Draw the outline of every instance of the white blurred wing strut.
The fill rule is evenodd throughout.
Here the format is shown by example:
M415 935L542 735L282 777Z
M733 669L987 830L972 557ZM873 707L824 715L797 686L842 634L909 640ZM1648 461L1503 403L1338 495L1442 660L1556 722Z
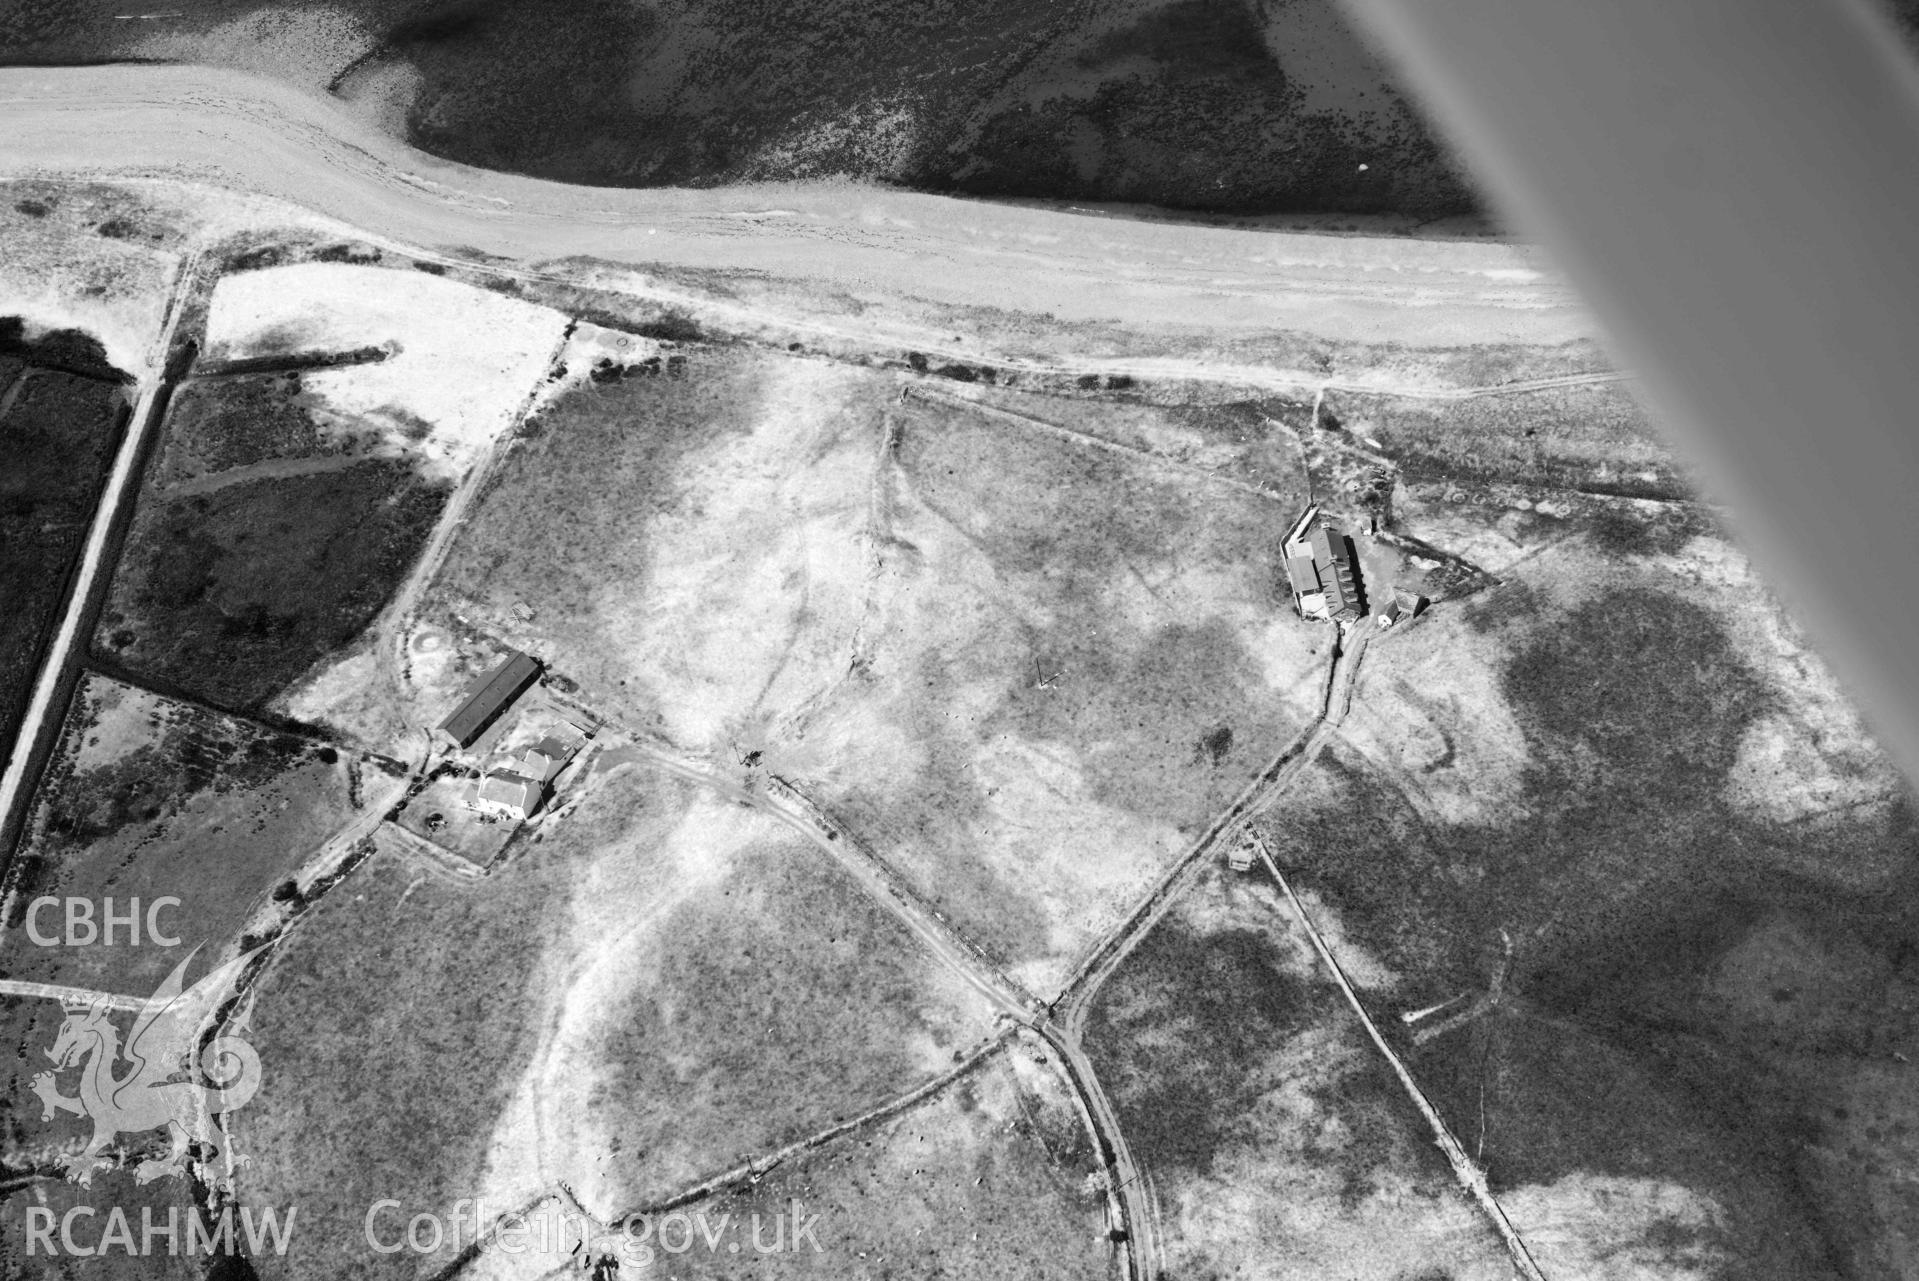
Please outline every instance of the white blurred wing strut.
M1517 230L1543 244L1598 316L1621 363L1637 374L1649 402L1715 497L1730 504L1736 533L1851 691L1882 742L1914 778L1919 761L1919 639L1910 623L1919 593L1919 89L1919 74L1883 15L1857 0L1345 0Z

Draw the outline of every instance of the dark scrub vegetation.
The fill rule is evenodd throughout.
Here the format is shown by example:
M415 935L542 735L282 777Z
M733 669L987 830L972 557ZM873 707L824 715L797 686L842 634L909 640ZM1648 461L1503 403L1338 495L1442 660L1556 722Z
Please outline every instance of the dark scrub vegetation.
M369 624L416 560L448 495L444 484L422 480L407 462L368 460L340 470L240 482L175 500L144 494L96 639L96 650L105 660L228 708L258 709L324 656L351 641Z
M1116 6L1031 5L1020 0L977 0L936 8L901 0L705 0L669 7L596 0L345 0L338 6L366 38L311 39L282 56L258 15L298 11L293 1L214 0L166 23L172 56L220 61L233 58L232 23L252 19L263 36L247 67L278 57L285 78L350 97L387 67L407 67L419 77L405 125L411 143L458 161L591 185L684 185L844 176L978 196L1137 203L1216 213L1330 212L1399 214L1424 219L1475 211L1476 203L1456 168L1329 0L1297 0L1283 12L1249 0L1139 0ZM0 61L96 61L142 55L140 26L60 0L31 0L0 18Z
M12 744L46 645L54 630L71 572L79 560L125 414L125 396L114 382L27 363L44 358L81 368L107 368L97 346L59 342L0 356L0 602L0 741Z
M1671 1181L1707 1194L1726 1211L1725 1230L1710 1234L1741 1275L1832 1276L1876 1247L1844 1219L1858 1168L1838 1178L1807 1143L1845 1126L1831 1104L1914 1034L1912 997L1919 989L1912 876L1901 891L1863 895L1784 868L1819 864L1812 848L1786 859L1783 843L1835 839L1758 827L1729 808L1722 793L1744 729L1768 708L1768 696L1708 607L1671 592L1629 586L1559 611L1542 592L1511 594L1503 620L1484 614L1474 625L1511 641L1501 683L1526 738L1531 767L1513 819L1502 825L1445 825L1419 817L1384 768L1338 747L1319 761L1324 798L1310 807L1274 807L1263 825L1299 881L1337 907L1344 928L1408 978L1394 999L1407 1007L1485 992L1503 957L1502 930L1515 945L1497 1008L1407 1054L1423 1085L1501 1189L1587 1174ZM1897 816L1876 830L1862 823L1848 841L1910 842L1911 822ZM1770 1000L1747 999L1758 964L1777 967Z

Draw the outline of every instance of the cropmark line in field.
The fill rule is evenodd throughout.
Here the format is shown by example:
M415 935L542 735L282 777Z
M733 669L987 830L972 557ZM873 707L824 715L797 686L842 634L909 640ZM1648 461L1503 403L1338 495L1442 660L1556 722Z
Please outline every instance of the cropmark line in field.
M487 1245L499 1236L508 1225L523 1220L537 1210L541 1203L555 1194L551 1191L543 1191L519 1207L504 1212L494 1218L487 1228L458 1252L452 1261L429 1277L427 1281L451 1281L477 1262Z
M1263 841L1255 839L1255 847L1263 864L1282 891L1295 916L1327 970L1362 1023L1367 1035L1395 1073L1407 1094L1432 1129L1436 1143L1453 1168L1459 1183L1477 1202L1503 1240L1518 1272L1529 1281L1546 1281L1542 1273L1504 1211L1490 1191L1485 1174L1459 1142L1398 1055L1386 1041L1284 875L1273 860Z
M91 653L82 656L77 665L84 672L103 677L130 689L244 724L270 735L296 737L315 745L348 749L367 760L405 771L405 763L350 734L258 710L249 710L219 703L155 673L134 671L115 661Z
M692 1204L728 1186L747 1180L756 1181L785 1161L909 1109L972 1073L994 1054L1002 1050L1015 1029L1006 1026L950 1070L859 1115L802 1138L766 1154L706 1178L659 1201L634 1207L614 1216L613 1223L620 1223L636 1215L658 1213Z
M978 412L983 417L1002 420L1024 429L1040 431L1079 445L1100 449L1121 457L1167 468L1248 493L1268 501L1284 501L1284 497L1251 483L1150 450L1124 444L981 401L926 387L908 386L903 393L913 397Z
M1628 375L1615 370L1541 378L1465 388L1388 389L1356 383L1325 382L1319 385L1321 390L1357 394L1373 394L1420 400L1460 401L1508 395L1516 395L1569 387L1599 385L1628 381Z

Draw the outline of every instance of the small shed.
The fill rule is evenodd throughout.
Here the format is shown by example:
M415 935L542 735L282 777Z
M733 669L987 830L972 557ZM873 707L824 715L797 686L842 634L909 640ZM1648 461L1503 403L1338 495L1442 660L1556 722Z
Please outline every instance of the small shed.
M572 749L548 735L526 750L512 768L513 772L543 784L550 783L559 773L573 754Z
M1395 590L1379 608L1375 616L1379 627L1384 629L1412 618L1422 610L1426 603L1425 598L1409 591Z

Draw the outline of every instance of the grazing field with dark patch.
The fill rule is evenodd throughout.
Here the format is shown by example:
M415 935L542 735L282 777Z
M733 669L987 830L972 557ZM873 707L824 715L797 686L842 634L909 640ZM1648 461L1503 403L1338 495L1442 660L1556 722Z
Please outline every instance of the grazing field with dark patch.
M1287 807L1269 814L1273 838L1316 883L1336 892L1368 940L1438 986L1463 980L1478 967L1497 924L1536 915L1562 930L1598 907L1592 895L1610 896L1653 877L1666 885L1691 882L1721 860L1715 843L1729 828L1716 794L1743 726L1764 707L1764 692L1737 659L1710 612L1667 591L1628 589L1583 604L1531 639L1516 639L1501 684L1528 736L1530 770L1524 807L1537 817L1523 828L1434 830L1394 792L1393 781L1339 747L1320 759L1325 799L1311 808ZM1481 617L1497 619L1499 606L1488 602ZM1447 874L1464 863L1471 875Z
M555 898L564 895L550 868L535 863L473 886L422 874L393 854L379 853L274 950L273 962L255 988L252 1040L268 1065L260 1095L233 1120L235 1142L254 1159L238 1176L242 1197L248 1204L299 1204L305 1237L288 1259L255 1261L261 1277L413 1277L420 1259L373 1254L360 1227L371 1201L388 1195L450 1217L451 1202L482 1187L489 1135L504 1113L539 1035L528 1002L542 980L541 947L549 940Z
M1624 385L1604 382L1444 402L1342 392L1327 397L1322 413L1347 432L1377 440L1409 484L1449 484L1469 488L1500 483L1613 496L1668 499L1690 497L1692 488L1664 438Z
M167 1179L141 1187L125 1172L97 1175L93 1187L83 1188L53 1180L29 1184L0 1199L0 1221L9 1224L9 1232L0 1235L0 1274L23 1281L61 1281L83 1273L96 1281L207 1281L206 1260L167 1251L165 1231L171 1214L177 1218L183 1243L192 1206L191 1191L178 1180ZM73 1210L74 1244L84 1249L97 1249L104 1240L108 1245L77 1267L71 1258L51 1257L45 1244L31 1241L25 1229L30 1206L52 1212L56 1242L59 1222ZM115 1209L125 1215L135 1249L123 1251L117 1232L109 1236ZM144 1215L156 1225L155 1250L151 1255L138 1254ZM111 1186L112 1208L105 1203L105 1186ZM244 1239L241 1223L236 1221L234 1231ZM165 1151L156 1144L154 1154Z
M80 684L39 790L6 884L15 913L7 928L19 929L26 900L41 894L121 897L178 895L183 905L169 916L169 929L202 943L232 937L244 908L317 848L350 809L350 772L361 767L335 748L173 700L94 674ZM138 963L136 954L79 948L72 964Z
M436 594L461 612L507 623L516 601L530 604L546 622L555 663L603 705L643 716L655 675L633 660L632 616L647 605L658 552L653 533L662 519L673 519L688 489L681 469L767 412L766 359L712 351L690 355L687 376L588 383L554 400L527 423L521 441L489 480L436 583Z
M1121 1123L1137 1156L1154 1168L1182 1167L1206 1173L1239 1112L1262 1083L1252 1069L1315 1018L1332 1012L1316 992L1280 967L1271 936L1240 928L1202 935L1176 915L1154 930L1102 992L1088 1025L1087 1046L1104 1083L1117 1100Z
M804 744L773 766L800 778L964 930L1041 988L1057 979L1082 947L1295 735L1317 703L1320 637L1296 619L1281 594L1278 541L1300 498L1275 476L1270 498L1187 469L1175 459L1116 452L1056 431L1085 416L1079 405L1051 424L1054 397L998 394L991 409L916 395L888 416L895 437L881 464L872 528L879 561L851 675L809 712ZM1262 468L1271 442L1245 441L1237 411L1184 409L1129 412L1125 431L1135 441L1186 442L1230 477L1247 459Z
M1572 784L1650 803L1712 804L1712 790L1733 762L1739 732L1763 709L1765 693L1734 651L1722 627L1708 609L1668 590L1626 588L1581 603L1521 640L1502 675L1507 694L1542 757L1537 788L1561 794Z
M1104 1239L1104 1196L1089 1184L1083 1132L1070 1100L1030 1061L1015 1066L998 1057L908 1111L784 1162L751 1184L743 1183L697 1203L712 1225L731 1220L742 1250L696 1248L667 1257L656 1250L653 1264L689 1280L862 1275L853 1265L867 1261L900 1278L968 1277L991 1281L1026 1281L1030 1278L1095 1281L1112 1276L1113 1246ZM805 1242L794 1239L794 1204L817 1223ZM756 1217L762 1246L783 1240L789 1248L755 1255L748 1247Z
M1297 1274L1397 1279L1415 1265L1444 1264L1449 1275L1477 1278L1508 1275L1497 1238L1462 1196L1417 1112L1324 970L1268 877L1209 868L1100 989L1089 1014L1084 1045L1114 1105L1134 1156L1168 1211L1161 1226L1168 1276L1238 1276L1258 1258L1284 1257Z
M378 431L370 429L358 439L349 431L329 431L316 414L317 402L302 395L300 374L241 375L191 381L177 393L170 409L166 436L151 468L152 485L164 489L236 468L282 459L304 459L325 454L356 452L355 446L378 438Z
M120 388L103 381L36 367L16 358L0 371L0 602L0 740L12 745L44 648L54 629L70 575L81 555L126 408ZM31 353L37 358L47 354L43 346Z
M512 1167L489 1183L489 1148L498 1128L512 1133L516 1095L549 1030L550 1013L584 962L615 933L609 924L569 941L569 898L610 875L594 854L618 864L610 876L630 908L636 882L650 893L662 888L654 863L659 842L683 816L690 797L685 785L628 774L559 834L481 880L440 873L390 837L280 944L255 989L254 1042L272 1068L253 1104L236 1118L235 1137L256 1160L239 1175L242 1198L255 1204L299 1204L309 1232L297 1256L257 1263L262 1277L414 1277L420 1259L372 1252L361 1226L371 1199L390 1195L449 1217L459 1196L496 1195L502 1208L526 1199L517 1192L544 1155L536 1146L511 1151ZM550 1103L560 1114L579 1101L579 1074L562 1073L550 1083ZM464 1242L456 1230L435 1259L442 1267Z
M899 395L895 375L836 363L739 349L691 348L667 358L663 376L588 383L557 397L536 414L479 497L434 586L429 609L454 630L475 629L539 652L588 705L627 726L653 729L687 750L744 757L742 742L843 676L864 605L867 550L864 535L881 420Z
M241 1176L248 1200L310 1207L309 1269L262 1269L262 1276L412 1276L419 1259L375 1256L361 1234L369 1196L393 1196L446 1215L458 1197L484 1196L504 1210L560 1183L605 1219L882 1104L948 1071L991 1030L983 1002L921 953L905 928L861 895L824 854L770 822L668 776L627 767L600 780L570 818L481 879L445 874L394 842L333 891L285 942L255 992L256 1045L274 1070L239 1131L257 1160Z
M193 947L203 951L187 981L196 980L247 925L253 911L354 813L354 793L379 781L353 775L364 767L333 749L91 675L80 684L1 889L10 908L0 949L0 970L7 978L57 983L134 997L148 996ZM140 946L132 946L123 923L111 944L35 947L26 931L29 904L44 896L90 899L100 927L108 905L122 918L140 902ZM9 1055L0 1085L0 1119L7 1144L32 1141L39 1127L28 1079L46 1063ZM63 1013L57 1002L7 1000L0 1008L9 1045L49 1046ZM149 936L147 909L164 896L178 899L151 919L179 946L156 946ZM64 908L42 911L36 924L42 934L62 934Z
M1396 648L1371 654L1358 701L1374 689L1423 714L1367 726L1364 753L1335 745L1302 782L1300 799L1261 820L1282 865L1339 911L1344 930L1407 977L1392 998L1398 1009L1500 993L1497 1006L1407 1052L1410 1064L1510 1205L1548 1205L1591 1180L1680 1189L1720 1207L1721 1227L1673 1225L1674 1248L1701 1251L1751 1275L1895 1277L1912 1244L1889 1199L1918 1107L1891 1122L1881 1097L1880 1065L1919 1042L1911 810L1898 804L1818 827L1763 822L1729 800L1728 781L1753 729L1776 715L1785 692L1736 645L1727 602L1681 578L1615 576L1611 585L1565 601L1549 580L1466 607L1467 621L1502 654L1486 705L1404 687ZM1489 793L1516 786L1496 821L1447 820L1446 758L1417 743L1427 717L1461 747L1510 723L1524 767L1510 784L1482 766L1476 777ZM1856 1094L1881 1118L1872 1140L1839 1100ZM1828 1161L1824 1143L1850 1145L1855 1161ZM1446 632L1415 632L1394 645L1419 646ZM1478 663L1480 649L1465 647L1454 661Z
M408 461L367 460L338 471L243 481L170 501L165 492L144 492L94 641L96 652L131 671L150 675L228 708L257 709L300 677L312 664L353 639L370 623L418 556L449 494L445 483L422 480Z
M646 1152L647 1165L618 1178L630 1204L661 1198L703 1174L725 1169L878 1105L952 1065L983 1038L987 1023L970 996L955 1006L945 975L925 957L917 940L806 840L775 828L735 852L726 885L680 902L660 920L654 976L635 991L632 1005L593 1039L605 1078L586 1099L614 1151Z

